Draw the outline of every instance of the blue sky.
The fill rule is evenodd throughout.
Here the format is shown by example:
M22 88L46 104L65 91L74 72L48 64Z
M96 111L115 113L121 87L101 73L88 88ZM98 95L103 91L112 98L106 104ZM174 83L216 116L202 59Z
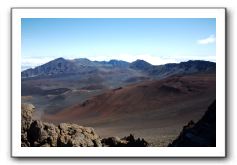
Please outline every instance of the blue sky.
M91 60L107 61L111 59L119 59L131 62L137 59L142 59L156 65L173 62L186 61L190 59L195 59L215 61L216 47L215 41L216 29L216 19L206 18L193 18L189 19L173 18L174 19L166 18L105 18L23 18L21 27L22 31L22 68L25 69L39 65L59 57L63 57L67 59L82 58L87 58Z

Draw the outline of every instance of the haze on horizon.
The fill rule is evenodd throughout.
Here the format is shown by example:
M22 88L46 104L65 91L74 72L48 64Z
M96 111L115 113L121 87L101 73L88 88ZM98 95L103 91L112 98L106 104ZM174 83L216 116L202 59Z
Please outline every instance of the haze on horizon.
M22 69L32 68L57 58L62 57L66 59L85 58L94 61L108 61L112 59L122 60L130 62L140 59L144 60L154 65L158 65L168 63L175 63L190 60L198 60L215 61L216 57L216 45L215 41L216 31L216 20L209 18L123 18L23 18L21 22L22 24L22 48L21 52L22 62Z

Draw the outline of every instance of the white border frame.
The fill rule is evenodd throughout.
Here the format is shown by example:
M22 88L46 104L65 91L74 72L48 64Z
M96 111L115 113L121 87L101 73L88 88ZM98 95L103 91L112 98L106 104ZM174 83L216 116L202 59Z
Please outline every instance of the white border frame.
M12 8L12 88L12 136L12 157L226 157L226 122L225 117L226 113L225 80L225 52L225 8ZM21 147L21 89L21 18L216 18L216 81L216 102L217 112L216 147L116 147L118 148L110 147L32 147Z

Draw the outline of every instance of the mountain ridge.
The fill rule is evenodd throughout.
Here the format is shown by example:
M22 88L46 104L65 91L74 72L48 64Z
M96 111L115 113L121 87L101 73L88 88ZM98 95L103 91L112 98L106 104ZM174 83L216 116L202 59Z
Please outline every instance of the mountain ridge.
M56 59L55 59L37 67L28 69L21 72L21 77L26 78L42 76L48 76L64 74L80 74L86 72L92 72L97 70L106 68L112 70L117 68L120 69L131 69L137 71L142 71L147 73L150 75L160 76L161 75L165 76L169 71L169 76L171 71L176 73L180 72L181 73L192 73L202 71L215 71L215 64L214 62L199 60L190 60L185 62L175 63L169 63L162 65L153 65L144 60L138 59L135 61L130 63L122 60L113 59L109 61L92 61L86 58L81 58L70 60L65 59L61 57Z

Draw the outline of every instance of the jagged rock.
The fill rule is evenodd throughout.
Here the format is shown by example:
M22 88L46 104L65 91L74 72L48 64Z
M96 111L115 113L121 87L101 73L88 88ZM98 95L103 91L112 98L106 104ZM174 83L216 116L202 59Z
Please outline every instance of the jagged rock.
M74 124L61 123L59 126L60 134L58 140L58 146L73 146L77 147L82 146L86 146L90 147L97 146L102 146L100 142L99 137L94 131L93 129L88 127L84 127Z
M29 129L30 125L32 121L32 115L34 111L35 107L31 104L22 104L21 107L22 111L21 112L21 118L22 116L21 120L22 119L21 121L22 127L21 127L24 131Z
M130 134L130 135L121 139L117 137L111 137L102 139L102 141L101 141L103 145L103 146L114 147L145 147L149 146L148 142L147 142L143 139L137 138L139 139L135 139L134 135Z
M28 131L28 138L30 142L31 146L50 146L54 147L58 145L57 144L58 135L60 132L58 128L54 125L49 123L45 123L38 120L36 120L32 122L29 130Z
M105 138L101 140L102 144L104 145L102 146L106 146L115 147L121 145L123 143L120 138L116 137L107 137L109 138Z
M30 127L30 125L32 121L32 115L34 111L35 107L31 104L22 104L21 107L22 111L21 112L21 140L22 142L21 146L24 147L30 146L30 144L27 138L27 132Z
M32 120L32 114L35 108L32 104L22 104L22 120L21 137L22 147L100 147L104 146L113 147L144 147L149 145L145 140L140 138L136 139L133 135L128 136L121 139L117 137L105 138L101 140L99 136L95 132L93 128L80 126L80 125L68 123L62 123L57 126L56 125L38 120Z
M102 146L100 139L100 138L95 132L93 128L80 126L76 124L62 123L60 125L56 126L53 124L45 122L43 122L39 120L32 120L32 114L34 110L34 106L30 104L23 104L22 107L22 118L21 139L22 143L21 146L24 147L70 147L80 147L89 146L93 147L93 146L97 147Z
M182 131L177 139L175 140L170 144L167 146L174 147L215 147L216 145L216 101L214 101L209 107L205 114L204 115L196 124L192 121L189 122L188 125L184 126Z
M129 147L147 147L149 145L148 142L147 142L142 138L143 139L137 138L139 139L135 139L134 135L130 134L130 135L121 139L122 140L128 141L127 142L126 146Z

